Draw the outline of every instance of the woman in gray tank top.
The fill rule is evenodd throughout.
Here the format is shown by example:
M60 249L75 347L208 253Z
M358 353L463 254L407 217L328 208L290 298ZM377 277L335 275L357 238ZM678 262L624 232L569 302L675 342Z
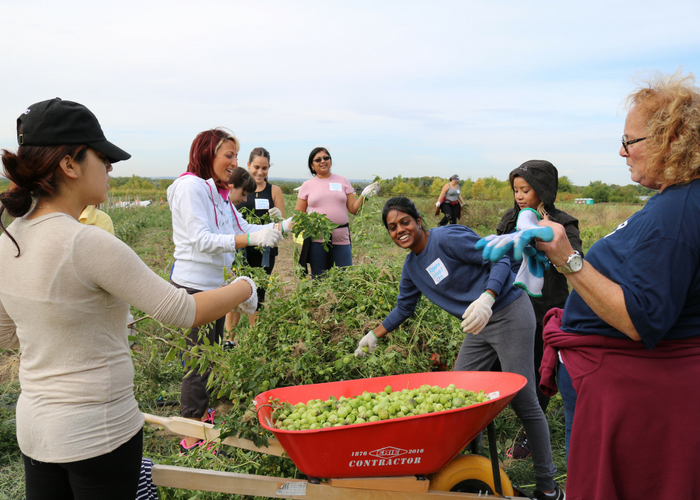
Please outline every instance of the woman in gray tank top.
M438 225L443 226L449 223L453 224L457 224L457 219L461 218L461 207L465 202L460 193L459 176L455 174L451 176L448 183L442 188L439 199L436 203L436 217L441 211L444 215Z

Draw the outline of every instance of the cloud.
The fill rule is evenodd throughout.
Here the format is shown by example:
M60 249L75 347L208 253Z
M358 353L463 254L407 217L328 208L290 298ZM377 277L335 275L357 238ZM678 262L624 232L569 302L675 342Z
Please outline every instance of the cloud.
M307 176L306 157L312 148L322 143L333 151L337 172L348 177L446 175L459 166L462 177L504 176L522 161L538 156L565 166L575 184L598 180L626 185L629 176L617 153L625 113L620 105L639 71L654 69L671 72L682 65L686 71L700 72L700 35L695 26L700 4L694 1L648 2L587 2L583 4L508 1L487 3L457 1L421 2L412 0L376 2L258 1L142 2L128 0L115 4L69 0L59 3L47 1L0 4L0 44L13 49L4 52L3 98L0 102L0 147L15 147L15 119L28 104L56 96L84 103L98 116L108 138L134 155L114 172L118 175L173 176L184 170L191 141L200 130L222 125L232 130L243 143L242 160L254 146L264 146L272 153L275 177Z

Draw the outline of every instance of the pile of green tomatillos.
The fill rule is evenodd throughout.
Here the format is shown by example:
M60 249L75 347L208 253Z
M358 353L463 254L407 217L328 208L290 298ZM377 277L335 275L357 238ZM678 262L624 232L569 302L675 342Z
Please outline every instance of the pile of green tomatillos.
M300 402L294 405L287 402L271 401L274 409L272 414L275 429L286 430L302 430L335 427L400 418L415 415L420 415L468 406L489 400L484 391L475 392L457 388L453 383L445 388L427 385L423 385L416 389L404 389L400 391L393 391L389 385L382 392L376 393L367 392L352 398L346 398L342 396L338 399L333 396L324 401L320 399L310 400L306 403Z

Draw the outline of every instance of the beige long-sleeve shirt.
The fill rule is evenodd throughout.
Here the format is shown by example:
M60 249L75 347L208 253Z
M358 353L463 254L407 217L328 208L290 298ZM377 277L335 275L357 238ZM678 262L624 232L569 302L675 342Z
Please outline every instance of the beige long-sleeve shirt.
M21 353L19 377L22 391L16 409L18 442L23 454L40 461L59 463L76 461L98 456L112 451L133 437L144 424L134 396L133 369L128 342L127 315L131 304L162 322L177 327L192 327L196 307L193 297L170 284L151 271L127 245L100 228L83 225L66 214L54 213L31 220L17 219L7 229L19 244L22 254L16 259L17 250L6 234L0 235L0 348L20 347Z

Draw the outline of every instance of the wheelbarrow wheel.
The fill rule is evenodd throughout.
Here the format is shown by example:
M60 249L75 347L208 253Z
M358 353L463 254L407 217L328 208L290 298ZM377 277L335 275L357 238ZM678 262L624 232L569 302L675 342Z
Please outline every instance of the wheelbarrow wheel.
M458 455L443 468L429 477L430 483L430 489L441 491L448 491L470 493L484 493L495 494L495 489L491 461L486 457L479 455ZM512 485L504 471L499 468L503 496L514 496L514 491Z

